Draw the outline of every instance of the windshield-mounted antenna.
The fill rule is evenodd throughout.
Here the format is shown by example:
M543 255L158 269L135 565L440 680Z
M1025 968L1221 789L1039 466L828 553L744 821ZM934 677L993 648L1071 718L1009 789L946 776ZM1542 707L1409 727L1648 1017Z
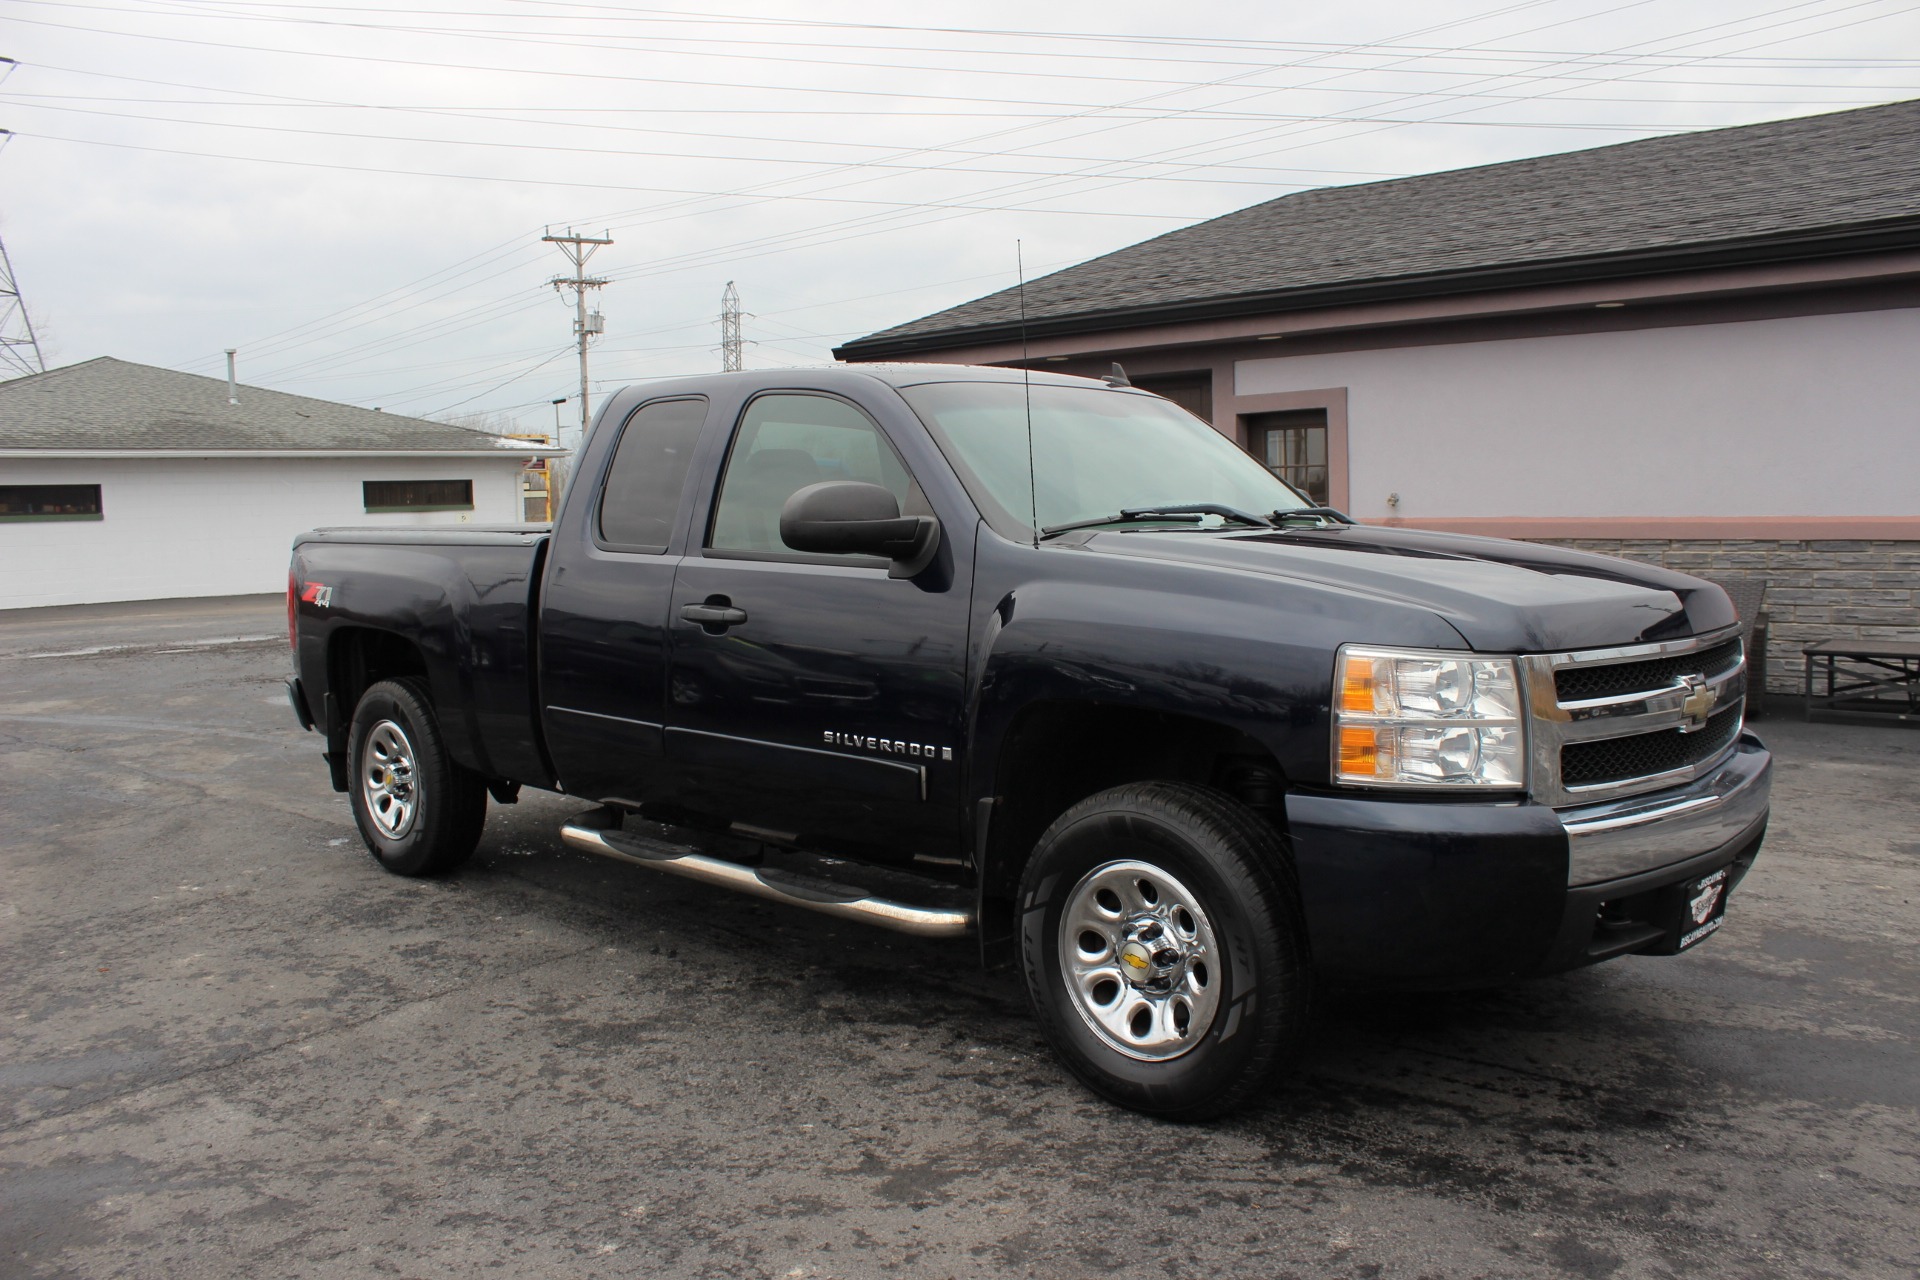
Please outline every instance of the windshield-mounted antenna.
M1031 391L1026 309L1024 298L1024 270L1022 241L1016 238L1016 256L1022 349L1023 397L1025 412L1029 469L1031 523L1033 531L1033 545L1036 549L1040 546L1041 532L1037 514L1037 483L1035 477L1033 422L1031 408Z

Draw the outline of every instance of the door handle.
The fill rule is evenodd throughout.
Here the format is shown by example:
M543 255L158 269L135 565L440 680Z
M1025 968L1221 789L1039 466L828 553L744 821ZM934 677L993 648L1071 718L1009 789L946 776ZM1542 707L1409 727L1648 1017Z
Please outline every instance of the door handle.
M733 606L725 596L711 597L704 603L684 605L680 611L683 619L697 623L710 634L719 634L725 631L728 627L745 623L749 615L743 610Z

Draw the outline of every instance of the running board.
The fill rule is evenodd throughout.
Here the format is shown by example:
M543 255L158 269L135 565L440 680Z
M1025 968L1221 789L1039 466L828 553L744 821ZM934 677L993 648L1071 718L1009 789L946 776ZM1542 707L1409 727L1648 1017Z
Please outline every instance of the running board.
M777 868L755 868L694 851L641 843L599 823L609 820L599 811L566 822L560 831L566 844L586 852L845 919L850 919L921 937L943 938L968 936L974 931L975 917L972 911L927 908L873 896L863 889L790 873Z

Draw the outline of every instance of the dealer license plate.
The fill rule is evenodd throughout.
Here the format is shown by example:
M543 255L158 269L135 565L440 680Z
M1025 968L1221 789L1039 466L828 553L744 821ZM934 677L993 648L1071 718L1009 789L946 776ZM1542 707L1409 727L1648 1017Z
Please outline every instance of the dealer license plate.
M1687 883L1683 892L1684 912L1678 945L1678 950L1685 950L1710 936L1719 929L1724 920L1730 868L1724 868Z

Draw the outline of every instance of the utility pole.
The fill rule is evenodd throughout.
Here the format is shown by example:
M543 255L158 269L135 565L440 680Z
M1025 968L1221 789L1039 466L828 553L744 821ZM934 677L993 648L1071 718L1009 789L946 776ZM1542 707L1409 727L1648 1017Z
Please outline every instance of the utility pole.
M41 373L46 371L43 354L32 326L30 315L19 290L4 244L0 241L0 378Z
M742 369L742 353L741 314L739 296L733 281L728 281L723 294L720 321L723 371L738 371Z
M588 312L586 291L603 287L608 281L604 278L587 277L584 269L587 261L599 247L613 243L608 232L598 238L575 234L570 227L566 235L545 234L542 241L558 245L574 268L572 277L556 277L550 282L563 296L571 289L576 312L574 331L577 339L580 371L579 405L581 438L582 443L590 419L588 357L589 339L604 331L604 319L599 311ZM564 446L564 440L555 442Z

